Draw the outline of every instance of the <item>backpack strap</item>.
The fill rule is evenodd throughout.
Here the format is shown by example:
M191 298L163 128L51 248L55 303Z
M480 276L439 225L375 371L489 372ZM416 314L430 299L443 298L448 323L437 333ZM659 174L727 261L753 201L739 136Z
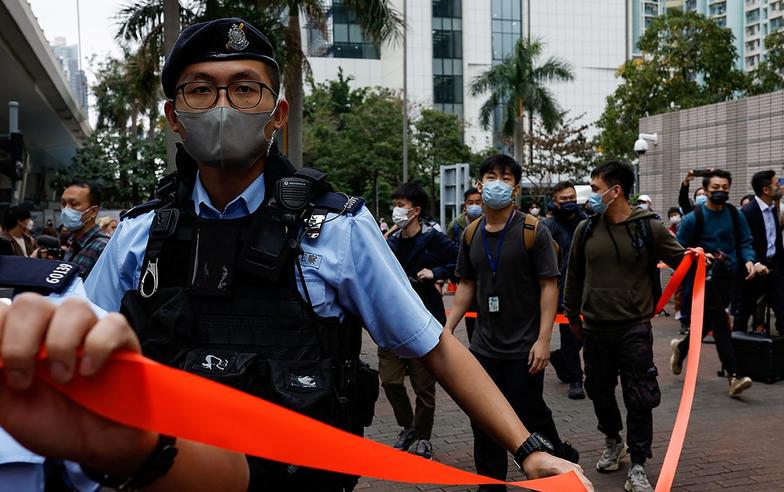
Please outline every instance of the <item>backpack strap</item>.
M730 213L733 224L733 228L735 243L736 255L736 259L738 267L744 263L741 254L741 234L740 225L737 208L732 205L728 203L724 205L729 208Z
M539 225L540 221L539 219L530 214L524 214L525 219L524 226L524 243L526 251L530 251L533 250L535 243L537 229Z
M483 215L482 215L469 224L467 226L464 231L463 235L464 241L466 246L470 246L477 229L479 225L482 221Z
M702 205L698 205L694 207L695 221L695 226L691 240L691 246L695 246L697 241L701 236L702 232L704 228L704 214Z

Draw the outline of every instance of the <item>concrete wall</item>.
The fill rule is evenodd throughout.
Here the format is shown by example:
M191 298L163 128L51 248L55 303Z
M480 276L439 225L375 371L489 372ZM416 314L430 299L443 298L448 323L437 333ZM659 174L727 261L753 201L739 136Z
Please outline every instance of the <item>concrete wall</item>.
M651 195L655 210L664 213L670 206L677 206L677 196L680 184L688 169L699 169L715 167L731 171L733 178L730 200L736 206L742 196L751 192L751 176L759 170L772 169L780 176L784 176L784 90L773 93L640 119L640 133L658 133L658 145L649 145L649 150L640 160L640 192ZM700 184L696 178L690 190L692 194Z

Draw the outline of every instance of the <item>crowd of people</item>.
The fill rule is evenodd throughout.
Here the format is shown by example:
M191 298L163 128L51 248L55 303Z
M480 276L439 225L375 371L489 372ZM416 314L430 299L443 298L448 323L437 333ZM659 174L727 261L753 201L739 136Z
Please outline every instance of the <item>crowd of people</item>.
M123 348L254 394L360 436L371 422L380 381L400 429L393 447L432 460L431 434L436 413L437 382L471 418L476 469L481 475L506 480L509 454L530 479L574 471L590 487L579 464L581 446L560 433L544 395L544 373L550 362L573 400L590 398L605 447L595 467L599 472L616 472L627 453L631 462L623 487L630 492L653 491L645 466L652 454L653 410L661 401L653 355L652 318L661 289L659 263L676 268L688 248L703 247L711 259L703 327L689 327L689 280L684 283L677 305L686 337L672 340L671 371L680 374L691 334L713 334L732 397L751 387L751 379L738 372L726 309L733 304L735 330L757 329L760 296L783 321L781 187L774 171L756 172L751 183L755 193L739 211L727 202L733 177L719 168L688 173L679 194L679 206L668 209L666 224L645 193L633 199L634 170L622 161L606 161L591 171L589 202L579 204L574 183L557 183L550 199L521 205L523 169L513 158L498 153L482 161L474 188L466 190L462 212L444 229L424 215L431 198L415 183L404 183L392 192L392 225L374 219L360 199L333 192L324 174L312 169L296 171L273 143L287 119L288 104L280 95L280 70L270 41L252 25L232 17L189 26L180 35L161 72L167 122L183 141L178 150L178 173L160 200L130 209L120 223L100 216L101 190L97 183L75 180L62 191L59 228L48 222L40 235L29 211L15 206L6 211L0 243L3 253L28 258L3 272L5 284L19 287L28 262L57 259L78 265L78 276L57 288L33 282L39 294L21 293L10 306L0 302L0 348L7 381L0 386L0 455L25 456L23 468L0 468L0 479L23 490L97 490L100 486L137 490L353 490L358 477L264 460L103 420L33 379L37 348L46 347L52 379L61 384L99 372L112 352ZM378 372L360 361L360 331L363 326L378 345ZM559 324L560 348L550 350L554 321L560 312L568 322ZM449 315L442 300L446 282L457 285ZM468 348L453 333L468 312ZM626 409L626 432L615 392L619 379ZM700 173L703 185L690 197L689 184ZM408 376L415 393L413 407L403 382ZM236 135L215 130L222 127L244 129ZM485 485L480 490L503 490L504 485Z

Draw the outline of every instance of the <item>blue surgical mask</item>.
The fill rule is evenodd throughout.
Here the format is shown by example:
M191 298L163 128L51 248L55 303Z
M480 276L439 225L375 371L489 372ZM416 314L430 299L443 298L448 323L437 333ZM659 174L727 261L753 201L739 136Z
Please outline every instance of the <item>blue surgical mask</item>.
M466 208L466 213L471 219L475 219L481 215L483 211L481 206L479 205L471 204L473 205L468 205Z
M68 207L64 207L61 212L61 219L64 227L70 231L76 231L82 228L84 224L82 220L82 215L87 211L83 212Z
M708 198L707 195L699 195L701 196L697 196L695 200L695 204L698 206L703 205L707 202Z
M502 209L506 207L512 202L513 186L510 185L500 180L494 180L483 183L482 198L485 205L494 209Z
M588 200L588 204L592 211L600 215L606 212L607 209L614 199L610 203L606 204L603 201L603 196L609 192L613 188L611 188L601 194L596 192L591 193Z

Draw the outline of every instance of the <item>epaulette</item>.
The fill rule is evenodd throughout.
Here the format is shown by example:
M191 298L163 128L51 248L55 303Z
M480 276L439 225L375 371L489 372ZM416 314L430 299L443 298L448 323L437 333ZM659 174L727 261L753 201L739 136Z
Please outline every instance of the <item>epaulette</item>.
M355 214L361 209L365 202L361 197L350 196L343 193L335 192L325 192L314 198L313 203L314 209L323 209L335 213L342 214L346 213Z
M160 199L156 198L152 200L138 205L137 205L126 211L120 214L120 221L137 217L151 211L155 210L164 206L166 202Z
M63 292L73 281L79 272L79 268L77 264L56 260L48 260L18 256L8 256L2 255L0 261L0 288L12 289L11 296L26 291L36 292L45 295Z

